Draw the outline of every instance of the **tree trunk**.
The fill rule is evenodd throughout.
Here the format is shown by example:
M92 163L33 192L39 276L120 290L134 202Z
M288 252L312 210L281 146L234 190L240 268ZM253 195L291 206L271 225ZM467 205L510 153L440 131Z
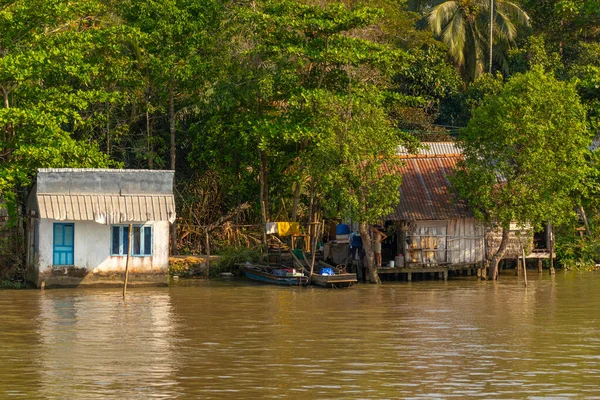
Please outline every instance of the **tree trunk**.
M6 148L0 150L2 153L4 158L2 161L9 163L11 159L11 152L12 154L11 146L13 139L14 130L11 124L4 125L4 133L5 137L4 139ZM3 88L2 87L3 95L4 108L8 109L10 108L9 93L7 89Z
M587 217L585 210L582 205L579 205L579 211L582 217L586 231L587 235L590 236L591 236L591 231Z
M260 150L259 154L260 164L260 197L261 205L264 205L264 210L265 222L269 221L269 203L268 178L267 161L267 157L264 151Z
M291 221L295 222L297 219L297 213L300 194L301 184L300 182L296 182L293 195L293 206L291 216Z
M171 170L175 171L176 163L175 128L175 121L174 98L174 94L172 86L169 93L169 119L170 141L170 166ZM171 255L178 255L177 240L177 235L176 220L171 225L171 230L170 234L171 238ZM175 176L173 180L174 189L175 191Z
M494 280L498 280L498 267L499 263L503 258L506 251L509 240L510 230L510 225L502 225L502 239L499 247L495 254L492 257L488 273L488 279Z
M381 283L375 264L374 249L374 242L371 238L370 233L370 226L366 223L359 223L359 232L361 236L362 241L365 252L365 257L363 262L366 263L367 277L367 281L371 283L377 284Z
M151 126L149 112L147 107L146 114L146 124L148 152L148 167L151 171L152 170L154 166L153 164L154 158L152 141Z

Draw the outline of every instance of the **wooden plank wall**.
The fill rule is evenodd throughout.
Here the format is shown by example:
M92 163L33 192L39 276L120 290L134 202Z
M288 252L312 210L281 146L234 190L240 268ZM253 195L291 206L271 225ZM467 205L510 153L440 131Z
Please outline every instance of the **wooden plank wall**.
M476 264L482 262L485 256L484 245L484 229L482 224L473 218L466 218L444 221L416 221L414 231L409 233L410 240L405 249L407 263L418 263L433 264L437 263L462 264Z
M448 236L448 260L450 264L474 264L482 262L485 256L484 247L484 231L483 226L480 221L476 221L473 217L460 219L449 220L447 232Z

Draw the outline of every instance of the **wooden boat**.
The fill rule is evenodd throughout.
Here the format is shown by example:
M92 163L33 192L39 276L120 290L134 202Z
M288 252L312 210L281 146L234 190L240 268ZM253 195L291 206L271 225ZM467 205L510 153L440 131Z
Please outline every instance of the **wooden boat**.
M328 269L334 272L334 275L327 275L313 274L311 278L311 282L319 286L332 288L349 287L353 284L357 282L357 277L356 273L347 273L345 267L341 268L337 268L330 265L322 261L318 261L318 267Z
M248 265L247 264L242 266L242 270L249 279L261 282L280 285L295 286L304 286L308 284L308 279L305 275L295 276L284 276L273 274L274 270L279 270L285 268L263 266L263 265L252 264Z
M332 288L349 287L353 284L357 282L357 277L355 273L342 273L344 274L326 275L313 275L311 279L314 284L319 286Z

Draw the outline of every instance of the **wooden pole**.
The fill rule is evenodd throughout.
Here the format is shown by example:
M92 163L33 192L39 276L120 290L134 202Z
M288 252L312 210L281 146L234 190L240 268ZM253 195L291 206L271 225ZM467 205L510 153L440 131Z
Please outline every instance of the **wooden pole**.
M554 263L554 228L552 225L551 229L550 238L550 258L549 262L550 268L550 274L553 275L555 274Z
M266 222L267 224L266 211L266 203L263 201L261 204L262 211L263 229L263 240L265 245L266 259L267 266L269 266L269 251L268 246L267 231Z
M209 234L208 229L205 229L205 242L207 261L206 260L207 270L206 275L207 279L208 279L210 275L210 258L211 254L210 251Z
M522 247L523 266L524 280L525 287L527 287L528 283L527 277L526 262L524 247Z
M132 224L129 224L128 231L127 253L126 260L125 278L124 282L123 293L123 298L125 301L128 282L128 275L130 259L131 248L132 228Z
M312 242L312 255L310 267L309 284L311 280L314 272L315 259L316 257L317 243L321 228L321 224L318 224L315 229L315 235Z

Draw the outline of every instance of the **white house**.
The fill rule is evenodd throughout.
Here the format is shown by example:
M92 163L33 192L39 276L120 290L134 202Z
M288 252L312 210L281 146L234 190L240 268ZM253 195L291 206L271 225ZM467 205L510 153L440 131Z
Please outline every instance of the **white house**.
M126 252L129 245L129 280L132 285L163 285L168 282L169 224L174 222L176 216L173 192L174 171L90 169L39 169L36 182L29 195L27 203L27 253L28 279L38 286L90 286L121 285L128 257Z

